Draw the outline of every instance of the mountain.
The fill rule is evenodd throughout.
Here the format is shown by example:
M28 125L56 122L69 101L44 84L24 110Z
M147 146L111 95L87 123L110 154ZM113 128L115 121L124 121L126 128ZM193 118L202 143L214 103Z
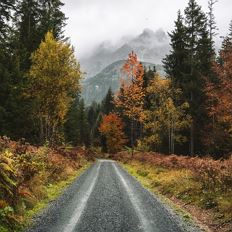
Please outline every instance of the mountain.
M89 106L93 101L100 102L102 101L110 87L114 93L118 91L120 86L121 70L125 61L126 60L121 60L115 62L111 64L105 68L99 73L93 77L91 78L85 79L82 84L83 87L82 92L82 96L87 106ZM151 63L146 62L142 62L143 65L148 68L149 67L154 68L152 67L156 66L156 70L160 73L163 74L163 70L161 65L155 65Z
M161 64L164 57L169 51L169 40L167 35L162 28L154 32L149 29L144 29L144 31L139 35L135 37L124 37L122 41L120 46L113 46L108 42L104 42L97 47L91 56L80 59L80 63L83 70L86 74L86 79L87 79L96 75L109 65L117 61L126 59L129 53L133 50L138 56L139 60L150 63L157 64Z

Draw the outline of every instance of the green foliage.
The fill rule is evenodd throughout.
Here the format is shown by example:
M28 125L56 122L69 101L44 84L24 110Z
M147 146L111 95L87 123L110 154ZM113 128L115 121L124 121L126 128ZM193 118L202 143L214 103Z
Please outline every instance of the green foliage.
M0 153L0 195L0 200L1 198L1 197L5 197L9 199L15 194L16 188L16 173L14 169L14 162L12 153L6 150L6 151Z
M87 117L87 111L86 111L83 99L79 100L79 98L76 98L76 99L72 104L66 116L66 121L64 125L65 137L66 142L71 144L74 146L78 146L76 145L83 146L81 145L89 146L90 142L90 138L89 125Z
M201 151L203 144L200 137L204 131L200 129L204 127L204 121L207 121L207 116L205 104L206 97L204 91L205 81L207 78L211 78L212 70L212 61L213 57L212 46L208 29L207 27L208 23L207 18L201 8L196 2L195 0L190 0L184 12L184 18L179 11L178 13L178 17L175 23L175 29L169 34L171 38L171 45L172 49L170 54L164 59L165 70L168 77L172 80L173 88L180 88L183 93L182 102L189 102L189 112L192 118L190 133L185 130L185 133L188 138L190 151L185 151L185 153L193 154L196 146Z
M174 153L174 148L175 143L181 143L186 140L185 136L179 132L184 128L188 128L191 121L190 116L185 112L188 108L188 103L184 103L180 105L175 104L181 96L181 92L177 89L173 90L171 87L171 83L168 79L163 79L156 75L147 88L147 92L149 97L150 108L144 111L145 116L144 119L144 135L143 139L139 143L140 147L157 151L160 150L162 142L166 140L168 141L169 153Z

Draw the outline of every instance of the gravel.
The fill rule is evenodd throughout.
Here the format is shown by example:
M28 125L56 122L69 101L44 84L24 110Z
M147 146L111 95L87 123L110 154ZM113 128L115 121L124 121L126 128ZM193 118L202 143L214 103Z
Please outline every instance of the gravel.
M65 190L61 197L51 203L48 208L35 219L33 225L27 232L143 232L200 232L200 229L195 225L185 221L181 216L176 214L171 208L160 201L158 197L142 187L138 181L124 170L120 165L113 161L99 160L74 181L72 185Z

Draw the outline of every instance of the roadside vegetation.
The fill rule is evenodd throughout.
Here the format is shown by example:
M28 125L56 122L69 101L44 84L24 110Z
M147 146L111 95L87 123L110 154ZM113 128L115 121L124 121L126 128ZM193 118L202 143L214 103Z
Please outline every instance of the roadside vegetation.
M64 149L53 149L46 146L40 147L31 146L24 141L16 142L12 141L5 137L0 137L0 231L18 231L25 227L30 221L31 217L35 215L40 210L44 208L49 202L57 197L67 185L71 183L90 163L94 159L86 150L70 148Z
M140 181L147 188L156 193L164 195L176 204L178 204L200 221L202 225L207 225L211 231L231 231L232 227L232 205L231 201L232 197L232 157L227 160L218 160L216 161L211 158L207 158L191 157L171 155L166 156L158 153L150 153L136 152L131 160L131 154L127 152L122 152L112 156L117 160L119 160L126 169Z
M73 48L64 35L64 27L67 19L61 9L63 3L59 0L42 0L38 1L26 0L5 0L1 2L0 29L0 137L0 190L0 231L16 231L25 225L28 217L56 196L93 158L88 149L101 148L101 152L110 153L110 157L125 162L125 166L151 188L170 197L183 201L185 205L193 205L212 213L212 228L219 231L231 225L232 199L231 191L232 181L231 173L232 129L232 21L228 29L228 34L224 37L219 52L216 51L214 40L217 33L214 12L214 8L217 1L209 0L209 12L205 13L195 0L190 0L183 12L179 11L173 29L169 34L171 49L163 61L165 77L159 75L154 67L144 68L135 52L131 51L122 68L120 88L116 94L110 89L101 103L93 102L91 106L86 106L81 96L81 85L82 71ZM127 147L131 152L113 155ZM133 152L140 149L141 153Z

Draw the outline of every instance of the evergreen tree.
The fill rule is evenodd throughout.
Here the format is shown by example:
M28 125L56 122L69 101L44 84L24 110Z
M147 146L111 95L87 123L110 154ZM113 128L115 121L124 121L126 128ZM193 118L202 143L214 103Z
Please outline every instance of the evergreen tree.
M175 28L169 35L171 39L171 44L170 44L172 49L170 54L166 56L164 60L163 60L165 72L166 72L168 78L172 79L172 83L174 87L180 88L184 89L185 79L185 75L188 71L189 70L189 66L186 61L187 59L188 54L186 41L187 37L186 32L187 34L186 28L184 24L184 20L182 15L180 11L178 11L178 14L177 19L175 22Z
M98 128L100 124L102 118L102 114L101 109L102 109L101 105L95 102L93 102L91 106L88 108L87 115L89 127L90 135L90 143L94 145L100 145L101 141L100 140L100 134L98 130Z
M189 73L186 75L187 81L185 88L188 92L186 96L187 100L190 105L190 112L193 119L190 132L190 155L194 154L195 150L195 144L200 150L200 141L197 139L201 136L197 133L200 131L194 128L200 128L204 125L202 119L204 119L206 113L204 109L205 96L203 91L205 82L203 76L207 76L211 71L211 44L208 31L207 30L207 19L205 15L202 11L200 6L196 2L195 0L190 0L188 6L185 10L185 17L187 37L188 62L189 66Z
M24 0L21 2L19 2L17 6L18 10L16 13L14 18L16 26L16 39L17 47L20 58L20 69L24 72L29 70L31 64L30 59L31 54L37 49L43 37L40 37L38 33L39 15L39 6L38 1L34 0Z
M208 17L208 21L209 35L212 47L212 51L213 53L214 43L214 38L217 34L217 32L216 32L218 29L216 25L215 16L213 10L214 12L214 5L219 1L217 0L209 0L208 3L208 10L209 8Z
M63 29L66 24L65 22L67 18L66 18L64 13L61 11L61 7L65 4L58 0L39 0L40 10L40 20L39 24L38 29L42 38L47 32L48 31L52 31L54 35L55 38L60 40L64 39L63 30Z
M204 120L207 120L207 116L205 108L205 94L204 92L205 78L210 78L212 73L212 46L207 28L207 18L201 8L196 2L195 0L190 0L185 10L185 17L183 18L179 11L177 20L175 23L175 30L169 34L171 38L171 45L172 49L170 54L164 59L164 65L167 75L172 81L173 88L180 88L183 94L181 103L188 102L190 107L189 108L190 114L192 118L192 123L189 138L190 142L189 149L190 154L192 154L196 151L194 148L196 144L198 153L202 149L201 138L201 130L195 130L195 128L203 128Z
M86 110L85 109L84 101L83 99L79 100L79 97L75 99L75 100L71 106L68 113L67 113L65 125L64 124L65 138L66 142L70 143L74 146L82 145L89 146L89 128Z
M101 107L102 107L102 113L107 115L112 112L113 112L114 108L115 108L114 103L114 98L111 88L109 88L109 89L104 99L103 99Z

